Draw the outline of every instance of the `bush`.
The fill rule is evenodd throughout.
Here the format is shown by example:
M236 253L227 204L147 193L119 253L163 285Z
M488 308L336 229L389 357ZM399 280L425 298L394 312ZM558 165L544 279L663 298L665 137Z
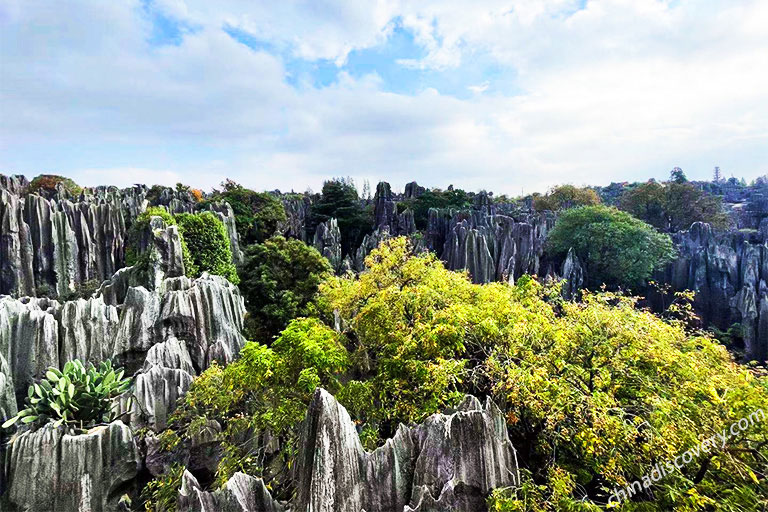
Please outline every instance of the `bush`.
M187 271L187 276L194 277L203 272L207 272L225 277L233 283L238 284L239 280L232 258L230 243L226 228L222 222L210 211L197 214L191 214L183 213L175 216L180 232L189 251L194 267L194 272Z
M668 235L659 233L649 225L613 207L597 206L586 206L571 209L561 213L546 242L552 255L563 257L572 247L585 266L589 285L594 287L604 284L614 287L619 286L629 287L640 286L650 277L654 269L659 268L674 257L674 247Z
M246 250L244 264L239 268L240 286L249 314L253 339L261 338L270 339L287 326L291 319L301 316L306 316L310 313L311 303L323 278L332 272L329 262L315 249L298 240L274 237L261 244L253 245Z
M535 196L533 202L533 206L536 211L558 211L580 206L593 206L601 203L599 195L593 189L585 187L579 188L572 185L562 185L553 188L544 196Z
M124 370L113 368L110 361L102 362L97 369L90 362L87 368L77 359L66 363L62 372L55 368L49 368L44 379L30 386L26 402L26 407L15 416L4 423L2 428L7 428L20 420L25 424L32 423L43 424L53 421L56 428L62 425L85 427L100 422L108 422L114 420L113 399L125 392L131 386L131 379L123 379Z
M82 191L82 187L69 178L57 175L52 175L44 174L36 177L31 181L27 191L29 193L37 193L46 192L51 193L56 191L57 186L61 185L73 198L77 198Z
M146 252L142 254L140 251L141 242L147 231L151 218L156 216L162 219L166 226L177 225L176 218L163 207L149 207L136 218L129 231L127 237L127 244L125 256L125 262L127 266L136 266L141 270L147 270L149 263L149 258L150 254ZM193 276L198 274L183 235L180 230L180 241L182 252L182 257L187 275Z
M285 210L281 201L269 193L250 190L230 180L222 183L223 191L214 191L210 201L222 200L229 203L233 210L240 243L245 246L255 243L260 243L275 234L280 223L286 220Z

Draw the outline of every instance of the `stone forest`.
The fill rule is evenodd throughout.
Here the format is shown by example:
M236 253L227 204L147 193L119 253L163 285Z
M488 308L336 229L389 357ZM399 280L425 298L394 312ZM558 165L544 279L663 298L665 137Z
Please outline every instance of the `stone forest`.
M768 211L768 179L691 181L677 167L665 182L614 183L603 187L554 186L548 193L517 197L408 183L400 192L384 182L359 187L349 178L329 179L320 192L253 191L230 180L207 192L188 186L83 187L63 176L0 176L0 510L14 512L196 511L270 512L597 511L768 511ZM652 471L665 464L676 468L658 479ZM720 434L724 440L715 447L701 441Z

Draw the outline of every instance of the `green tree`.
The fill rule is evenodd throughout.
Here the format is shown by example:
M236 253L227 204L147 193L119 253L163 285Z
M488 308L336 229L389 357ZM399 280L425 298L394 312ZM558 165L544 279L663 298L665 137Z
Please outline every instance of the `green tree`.
M280 223L286 219L285 210L281 200L266 192L257 192L247 188L231 180L226 180L222 185L222 191L214 191L211 200L216 201L222 200L228 202L233 210L239 238L242 245L246 246L255 243L259 243L274 235Z
M663 231L668 230L668 220L666 210L667 203L666 190L665 186L654 181L650 181L626 190L620 197L619 206L620 209L629 213L635 217Z
M663 231L670 231L674 232L687 229L695 222L706 222L719 229L727 228L729 224L727 214L723 211L721 198L705 191L690 183L685 182L681 183L672 182L661 184L652 181L630 188L621 196L620 207L623 210Z
M368 211L363 207L354 184L348 179L334 179L324 183L322 193L317 202L313 204L308 228L310 237L314 235L314 231L318 224L325 222L332 218L337 219L341 236L342 254L346 255L359 246L364 236L372 231L373 227L372 211Z
M670 182L680 184L687 183L688 180L683 170L679 167L674 167L670 173Z
M249 314L249 328L254 339L270 339L286 327L291 319L309 314L311 302L318 289L320 283L332 270L327 260L314 248L308 246L300 240L288 239L278 236L270 239L263 243L248 247L245 253L245 261L239 269L240 286Z
M723 210L720 197L708 194L689 183L671 183L666 186L665 203L665 211L669 228L673 232L690 228L691 224L695 222L706 222L712 224L714 228L722 229L727 228L729 223L727 215Z
M558 211L580 206L588 206L601 204L600 198L594 189L586 187L579 188L572 185L561 185L551 189L545 196L534 196L533 206L535 210L540 211L550 210L551 211Z
M571 247L585 264L590 287L605 284L612 286L632 287L642 285L651 275L653 270L663 265L672 259L675 253L670 236L658 232L649 225L613 207L597 206L584 206L571 209L561 213L547 241L548 247L553 255L564 256Z
M235 284L240 282L233 262L228 234L225 225L211 212L203 212L198 214L181 213L175 216L181 234L189 251L196 273L193 277L202 272L207 272L225 277Z

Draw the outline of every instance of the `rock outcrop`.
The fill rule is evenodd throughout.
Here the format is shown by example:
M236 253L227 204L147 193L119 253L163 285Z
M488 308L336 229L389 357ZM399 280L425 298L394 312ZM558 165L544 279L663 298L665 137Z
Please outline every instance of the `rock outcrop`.
M506 280L512 282L524 274L539 274L547 233L554 223L553 219L543 214L532 215L520 221L509 216L485 212L481 209L470 213L451 213L432 209L429 213L429 223L427 231L427 246L438 252L448 268L452 270L467 269L474 283L479 283Z
M342 258L341 235L336 218L332 218L326 222L323 222L318 225L315 232L313 245L329 262L334 270L338 272L342 269Z
M178 398L185 393L195 375L209 366L214 360L226 363L233 359L246 342L241 333L245 311L238 289L223 277L205 274L194 280L183 276L184 272L177 226L166 226L158 216L150 219L149 234L142 246L149 257L146 268L130 267L122 269L91 298L64 302L45 298L24 298L0 297L0 355L7 363L9 372L4 379L5 386L12 385L17 401L22 400L29 385L43 376L48 367L60 367L72 358L95 363L111 358L130 373L138 372L135 378L135 397L130 403L131 425L162 429Z
M108 512L118 510L117 503L141 469L141 456L131 431L126 425L118 421L107 425L97 426L80 435L71 435L49 425L33 432L29 431L14 437L7 448L7 491L1 498L4 502L3 510L14 512L67 512L71 511Z
M696 310L706 324L713 324L724 331L736 323L740 323L746 357L764 362L768 357L768 274L768 239L759 232L734 231L717 233L706 223L694 223L690 229L672 236L679 251L678 258L656 276L657 281L670 284L673 291L692 290L696 292L694 304ZM649 296L657 309L663 309L663 297L653 293Z
M203 491L193 475L185 471L182 478L182 486L178 496L177 508L178 512L281 512L286 509L282 504L273 499L261 479L252 477L241 473L236 473L231 477L223 488L212 492Z
M156 199L148 200L148 189L142 185L120 190L114 187L85 188L78 198L72 197L63 187L52 192L28 193L28 183L24 177L0 175L0 295L62 297L76 291L84 284L109 279L120 269L124 267L127 232L136 217L150 205L162 205L174 213L196 211L197 200L189 192L164 189ZM227 228L234 262L238 263L241 257L233 213L229 204L221 203L210 206Z
M485 499L495 487L519 485L516 453L509 440L503 415L489 399L483 407L475 397L467 397L454 414L435 414L417 427L400 426L395 436L373 452L367 452L363 449L353 423L345 409L326 391L317 389L302 426L299 455L295 467L297 494L292 509L325 512L358 512L362 510L374 512L478 511L485 510Z

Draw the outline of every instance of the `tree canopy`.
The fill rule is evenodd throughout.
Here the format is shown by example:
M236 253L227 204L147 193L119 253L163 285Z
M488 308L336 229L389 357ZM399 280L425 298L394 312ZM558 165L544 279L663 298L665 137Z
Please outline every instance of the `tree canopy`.
M589 286L596 287L605 284L614 287L633 287L642 285L651 276L654 269L658 268L672 259L675 253L673 244L669 236L658 232L650 225L628 214L613 207L599 206L581 206L561 213L547 240L548 247L553 254L563 256L572 248L585 265Z
M679 183L673 182L661 184L652 180L629 189L623 193L620 200L619 207L623 210L663 231L676 231L688 229L693 222L706 222L711 224L716 228L724 228L728 226L728 219L722 207L721 199L700 189L691 183Z
M595 190L585 187L581 188L565 184L553 188L544 196L539 195L534 197L533 204L534 209L538 211L558 211L579 206L584 206L597 205L601 203L600 197Z
M248 247L245 253L245 260L239 270L241 292L245 300L250 320L248 325L251 336L255 339L269 340L287 326L290 320L310 313L310 304L316 293L320 283L332 270L327 260L315 249L298 240L278 236L259 244Z
M756 412L768 402L768 383L734 363L722 345L701 334L688 332L681 322L664 320L638 307L632 298L609 293L585 294L581 302L562 301L557 285L544 285L525 275L515 283L472 284L465 273L448 271L431 253L414 254L406 239L396 238L383 243L366 258L366 271L358 276L328 276L320 286L316 317L294 319L271 346L248 342L239 360L224 368L214 365L197 378L162 438L170 451L179 439L194 438L214 418L224 429L214 434L224 450L217 471L217 483L222 483L237 470L263 477L275 496L290 497L293 485L286 469L292 465L297 443L296 429L316 384L334 393L356 421L365 446L372 449L393 433L399 422L419 421L458 402L465 393L492 397L506 413L507 427L523 473L523 482L515 489L497 489L489 499L490 510L598 510L605 506L613 489L642 478L658 462L673 459L705 438ZM642 489L628 505L628 510L722 510L745 512L765 507L768 488L763 476L768 470L768 421L755 422L720 449L699 456L680 471ZM266 452L253 433L266 431L280 440L278 452ZM327 325L332 310L341 333Z
M253 191L231 180L223 182L221 191L215 190L211 197L213 201L223 200L229 203L235 215L235 221L240 242L244 246L262 242L275 234L280 223L286 220L285 210L281 201L270 193Z

